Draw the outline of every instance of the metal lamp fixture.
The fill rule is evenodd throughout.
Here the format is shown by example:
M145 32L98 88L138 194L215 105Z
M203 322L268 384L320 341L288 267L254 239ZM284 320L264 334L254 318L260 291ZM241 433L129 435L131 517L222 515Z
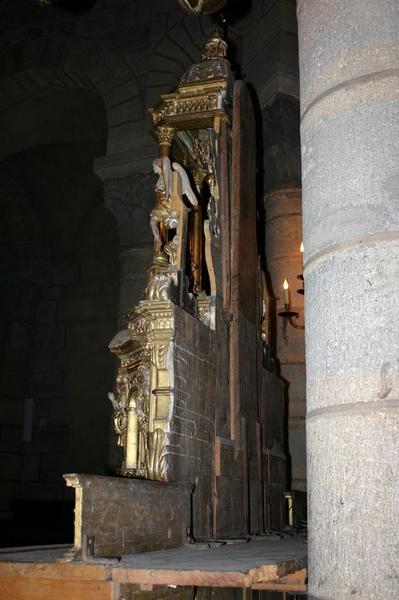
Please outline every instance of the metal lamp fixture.
M187 12L193 15L199 15L203 14L206 15L215 13L222 9L225 5L227 0L179 0L181 7Z
M291 299L289 282L287 278L284 278L283 285L284 311L279 312L278 315L288 320L289 322L294 328L303 330L306 327L303 325L298 323L299 313L291 309ZM304 295L304 281L303 272L296 277L302 282L302 287L296 291L298 293ZM303 242L301 242L300 248L301 258L303 255L304 247Z

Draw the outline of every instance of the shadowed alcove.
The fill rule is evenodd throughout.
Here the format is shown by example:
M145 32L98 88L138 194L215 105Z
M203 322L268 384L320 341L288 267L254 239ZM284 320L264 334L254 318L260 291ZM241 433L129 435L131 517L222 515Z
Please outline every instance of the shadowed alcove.
M112 214L102 206L102 182L92 173L93 158L106 154L107 122L103 100L91 90L59 88L44 91L10 107L1 116L1 127L7 134L0 145L0 176L2 216L0 235L1 259L0 269L1 382L2 409L0 478L1 482L1 511L8 513L4 544L54 543L68 541L72 533L72 508L69 491L64 484L62 473L78 470L106 474L110 411L106 397L113 380L113 362L105 347L115 331L119 291L119 240Z

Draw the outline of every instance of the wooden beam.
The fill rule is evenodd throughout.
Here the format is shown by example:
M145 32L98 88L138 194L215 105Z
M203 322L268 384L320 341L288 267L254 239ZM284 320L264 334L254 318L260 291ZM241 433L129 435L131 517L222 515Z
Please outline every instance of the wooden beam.
M112 582L108 581L99 581L86 579L45 577L39 577L12 575L1 575L0 600L108 600L112 600Z
M120 600L120 591L131 585L144 591L166 586L180 587L235 588L271 591L306 591L306 584L306 547L302 541L263 538L255 540L206 549L201 544L169 550L124 556L121 561L109 559L96 559L84 562L55 562L63 552L62 548L53 549L0 553L0 600Z

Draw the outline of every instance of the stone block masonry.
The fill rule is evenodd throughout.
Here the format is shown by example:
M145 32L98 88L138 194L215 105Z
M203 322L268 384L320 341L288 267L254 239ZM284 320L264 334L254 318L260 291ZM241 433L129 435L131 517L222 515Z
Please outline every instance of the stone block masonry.
M306 310L307 420L307 455L309 491L309 596L314 599L341 600L356 598L378 599L396 597L398 593L397 564L397 532L399 528L399 511L394 499L398 496L399 467L399 321L397 317L399 290L399 71L399 16L397 0L365 0L361 2L298 0L302 125L303 219L305 254Z

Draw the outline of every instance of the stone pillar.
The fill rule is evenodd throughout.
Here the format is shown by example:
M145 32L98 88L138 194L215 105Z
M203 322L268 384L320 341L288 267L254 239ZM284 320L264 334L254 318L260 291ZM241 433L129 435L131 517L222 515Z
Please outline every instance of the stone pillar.
M104 180L104 204L115 217L119 234L121 246L120 257L121 267L119 316L120 320L126 312L133 308L141 300L146 284L146 276L147 270L151 263L153 252L153 242L149 224L151 211L154 201L153 181L150 173L142 173L120 178L113 178Z
M106 170L99 168L95 170L104 183L104 205L114 216L120 240L120 288L117 330L125 327L124 315L130 310L141 300L145 287L147 270L151 263L153 252L153 243L151 231L149 226L150 214L154 202L153 175L147 172L143 173L123 173L123 176L112 176L119 175L119 166L109 164ZM122 450L116 443L113 424L110 420L110 432L108 458L108 467L112 472L122 463Z
M136 304L142 299L147 280L147 270L151 263L153 255L153 249L151 245L144 247L134 247L124 250L120 253L121 269L121 280L119 313L122 316L135 307Z
M301 188L295 183L277 185L265 195L265 210L266 222L265 233L267 266L271 281L273 295L276 300L276 313L285 309L282 291L282 284L285 276L289 280L291 291L292 309L300 313L299 322L303 324L303 296L296 291L302 288L302 282L296 278L302 271L302 258L300 252L300 246L302 239L302 217ZM276 354L280 367L280 374L287 384L288 414L288 447L291 465L288 482L292 490L306 491L305 422L306 403L305 398L305 368L304 331L293 327L289 322L276 314Z
M327 600L398 597L397 563L399 454L399 74L399 13L397 0L334 0L298 0L302 124L303 216L305 250L308 478L309 498L309 597Z

